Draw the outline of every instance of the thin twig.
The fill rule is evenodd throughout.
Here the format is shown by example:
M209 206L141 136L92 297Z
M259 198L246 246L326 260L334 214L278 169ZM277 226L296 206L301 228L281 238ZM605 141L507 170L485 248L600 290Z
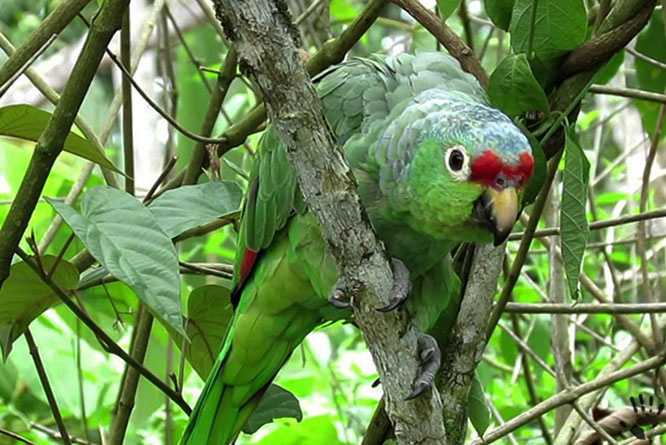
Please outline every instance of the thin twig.
M34 443L16 433L0 427L0 435L3 435L20 442L23 443L30 445L35 445Z
M666 95L637 89L613 87L602 85L591 85L589 89L591 93L608 95L624 97L649 101L662 103L666 103Z
M647 156L642 178L639 206L639 211L641 214L646 213L651 173L656 154L660 141L663 126L666 115L666 102L660 106L659 113L652 141ZM646 238L647 236L646 224L645 220L641 220L638 224L637 236L638 240L637 247L637 253L640 259L640 267L642 278L642 288L644 301L651 303L655 303L657 301L653 294L649 278ZM655 338L656 347L660 347L663 343L663 335L660 329L658 329L658 324L655 316L651 313L650 320L653 334Z
M652 219L665 218L666 216L666 208L656 210L632 215L628 215L616 218L605 220L592 222L589 225L590 230L599 230L611 227L648 220ZM542 238L556 235L560 235L560 229L554 227L539 230L534 232L534 238ZM511 234L507 240L511 241L521 240L526 232L517 232Z
M135 195L134 174L134 153L133 130L132 89L127 77L123 76L121 80L121 85L123 101L122 112L122 129L123 153L125 180L125 191L131 195ZM126 9L120 35L121 59L123 64L131 68L131 47L130 8Z
M44 46L32 55L30 59L26 62L24 66L19 69L12 77L8 79L6 83L0 87L0 98L10 89L13 84L24 72L28 70L34 61L41 56L43 52L47 50L52 42L57 38L54 34L45 42Z
M451 55L459 61L463 69L476 77L483 88L487 87L489 79L487 74L481 64L467 44L462 40L444 23L431 11L426 8L417 1L413 0L390 0L395 4L403 9L435 36L438 41L446 48Z
M658 313L666 313L666 303L638 303L634 304L616 303L581 303L573 304L541 303L518 303L510 302L506 305L505 312L510 313L541 314L635 314Z
M164 181L175 165L178 159L178 156L173 156L169 161L163 170L153 184L143 199L143 203L145 204L149 203L152 199L157 189Z
M519 347L524 353L520 355L524 378L531 405L535 405L539 403L539 397L535 388L535 384L528 357L532 357L538 364L548 372L549 368L531 348L526 343L522 341L522 335L519 320L517 314L512 314L511 318L513 330L515 331L515 338L521 340ZM538 416L537 421L545 443L549 445L552 445L553 440L549 430L542 416ZM513 334L509 329L500 324L509 335Z
M56 431L43 425L34 422L30 422L30 428L34 430L38 431L56 440L61 441L61 435ZM93 442L81 439L81 438L70 436L71 441L73 444L86 445L98 445Z
M199 77L205 87L210 94L212 89L206 77L203 73L201 69L201 64L197 60L194 55L182 33L175 19L171 13L167 3L164 9L164 13L171 23L178 38L190 61L195 67L197 71ZM165 34L169 31L165 30Z
M48 16L40 25L10 57L0 67L0 89L5 85L8 79L12 78L15 73L31 63L29 62L40 49L49 48L47 42L52 42L54 37L58 35L91 0L72 0L67 2L61 2Z
M26 328L24 335L29 348L30 353L33 358L34 364L39 376L40 381L46 396L56 424L60 433L62 439L65 445L70 445L71 441L62 417L54 394L48 379L43 363L39 354L38 348L32 335L29 328Z
M566 390L542 402L517 416L495 429L485 434L482 439L473 441L471 445L481 445L485 443L489 444L501 438L520 427L532 421L536 418L558 407L572 402L584 395L602 388L607 387L618 381L630 378L654 369L662 365L665 360L664 353L660 354L645 361L633 367L620 370L608 374L591 381Z
M136 392L138 388L139 378L140 374L136 368L132 367L127 362L121 381L122 382L115 405L115 412L109 433L109 445L121 445L124 441L125 436L130 417L135 403ZM136 314L136 321L130 345L130 355L137 363L142 364L145 358L150 338L150 333L153 322L153 316L149 313L144 304L140 304L139 309Z
M41 279L54 293L94 334L104 348L110 353L117 356L138 370L143 376L160 390L167 395L188 415L191 413L191 409L181 395L177 393L150 371L137 362L131 357L100 328L90 317L86 312L73 302L61 288L41 272L31 257L25 252L21 248L17 248L16 253L30 268L36 272Z
M611 435L607 432L586 412L582 409L578 403L574 401L571 404L576 411L586 423L607 441L612 445L617 445L617 441L615 441Z
M529 356L545 371L552 376L556 377L555 371L546 363L538 355L528 344L513 331L502 323L500 323L497 325L515 341L521 351L525 354Z
M549 161L548 168L547 178L543 187L535 202L524 234L521 238L521 242L519 248L512 265L497 303L493 309L488 323L487 336L487 340L491 337L495 327L499 321L502 313L511 296L513 289L517 282L522 268L526 260L531 243L535 235L536 228L547 199L549 191L555 176L562 153L561 149L556 156Z
M666 63L662 62L658 60L648 56L628 46L624 50L631 54L637 58L641 59L659 68L666 70Z
M90 434L86 410L85 400L84 379L82 366L81 349L81 321L76 318L76 341L75 358L77 370L77 376L79 395L79 400L81 411L81 420L84 433L88 441L91 442Z

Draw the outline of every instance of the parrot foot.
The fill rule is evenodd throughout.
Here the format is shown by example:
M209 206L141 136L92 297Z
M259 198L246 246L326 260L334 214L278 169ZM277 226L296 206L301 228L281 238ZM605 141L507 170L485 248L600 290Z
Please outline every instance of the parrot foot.
M331 295L328 300L330 304L336 308L341 309L351 309L352 305L351 301L344 299L344 283L339 281L336 285Z
M411 290L411 284L409 271L403 262L396 258L391 258L391 261L394 281L392 291L392 297L387 305L376 309L381 312L389 312L398 308L406 301Z
M432 336L425 334L420 334L417 342L418 348L418 353L420 364L420 369L413 383L411 392L404 400L410 400L419 396L432 386L435 376L441 365L441 353L437 342Z

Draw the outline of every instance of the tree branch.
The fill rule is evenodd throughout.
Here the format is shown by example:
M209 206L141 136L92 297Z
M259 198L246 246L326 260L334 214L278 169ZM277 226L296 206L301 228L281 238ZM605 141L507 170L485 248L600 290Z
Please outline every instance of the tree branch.
M621 380L630 378L637 375L654 369L664 364L665 357L663 352L658 355L642 362L634 367L616 371L587 383L585 383L562 392L542 402L519 415L495 429L484 435L482 439L476 440L471 445L489 444L497 440L521 426L530 422L542 415L562 405L571 403L582 396L591 392L610 385Z
M403 9L408 13L436 37L439 42L446 48L449 53L459 61L463 69L476 77L482 87L487 88L489 79L479 60L467 44L461 39L444 23L431 11L424 7L418 1L412 0L390 0L395 4Z
M117 356L134 368L138 370L143 376L160 390L167 395L188 415L191 413L191 409L182 396L163 382L149 370L144 367L130 356L101 329L90 316L69 298L67 294L49 278L45 276L29 255L19 248L17 248L17 254L40 278L69 309L91 330L100 343L108 352Z
M42 23L18 49L0 67L0 91L8 80L12 78L15 73L19 72L30 59L36 53L54 36L58 35L80 12L91 0L70 0L61 2Z
M482 352L486 344L486 330L504 254L504 246L494 247L488 245L477 247L469 275L477 278L469 281L466 287L456 322L448 344L443 351L443 363L447 363L437 379L441 392L447 435L451 444L463 443L467 424L467 413L469 394L475 370L482 357Z
M71 441L66 429L65 425L47 375L36 344L32 335L29 329L25 329L24 336L28 345L30 354L31 354L43 388L53 415L54 419L60 433L62 440L66 445L70 445Z
M441 403L437 392L433 391L412 401L404 401L410 390L406 382L412 382L419 366L416 355L418 334L403 311L382 314L375 309L387 301L392 288L393 278L383 247L372 231L355 189L355 182L340 150L335 144L323 118L319 99L300 60L293 38L295 30L284 3L267 0L250 2L235 0L215 0L217 16L238 53L241 66L263 91L272 124L287 147L290 163L294 166L305 201L322 226L322 231L352 297L354 318L363 333L381 376L387 402L387 412L395 426L397 441L402 444L446 444L442 416Z
M64 143L108 44L115 33L120 27L123 14L130 0L110 0L104 3L91 28L84 46L60 99L46 128L40 137L36 146L26 173L1 229L3 235L0 239L0 288L8 276L11 260L30 219L51 169L62 149Z

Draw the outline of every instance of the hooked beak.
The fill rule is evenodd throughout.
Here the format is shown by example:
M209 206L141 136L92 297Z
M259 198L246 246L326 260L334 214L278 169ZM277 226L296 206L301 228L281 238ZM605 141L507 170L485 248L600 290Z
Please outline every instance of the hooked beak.
M494 245L498 246L504 242L510 233L518 215L519 210L518 197L516 190L511 186L499 191L492 188L487 189L477 201L475 207L476 218L482 224L488 228L494 236Z

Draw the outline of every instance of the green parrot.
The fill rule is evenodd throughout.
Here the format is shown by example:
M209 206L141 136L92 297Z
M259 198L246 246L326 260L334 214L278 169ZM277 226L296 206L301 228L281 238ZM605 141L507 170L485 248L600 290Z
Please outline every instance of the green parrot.
M392 57L356 58L327 70L315 79L325 115L337 143L342 146L358 185L358 192L376 232L392 258L396 282L391 303L381 310L408 310L416 327L424 333L418 344L422 364L409 397L415 397L428 389L441 362L438 344L444 344L459 306L459 281L451 269L450 248L461 242L491 242L499 245L506 239L519 213L521 194L533 171L534 162L528 141L507 116L489 106L485 93L473 76L463 72L455 59L440 52ZM340 298L337 268L314 216L308 211L298 187L296 176L288 161L285 147L271 128L264 134L252 169L241 221L232 296L234 315L220 353L194 409L181 443L185 445L228 444L234 441L272 380L307 334L325 322L350 316L349 305Z

